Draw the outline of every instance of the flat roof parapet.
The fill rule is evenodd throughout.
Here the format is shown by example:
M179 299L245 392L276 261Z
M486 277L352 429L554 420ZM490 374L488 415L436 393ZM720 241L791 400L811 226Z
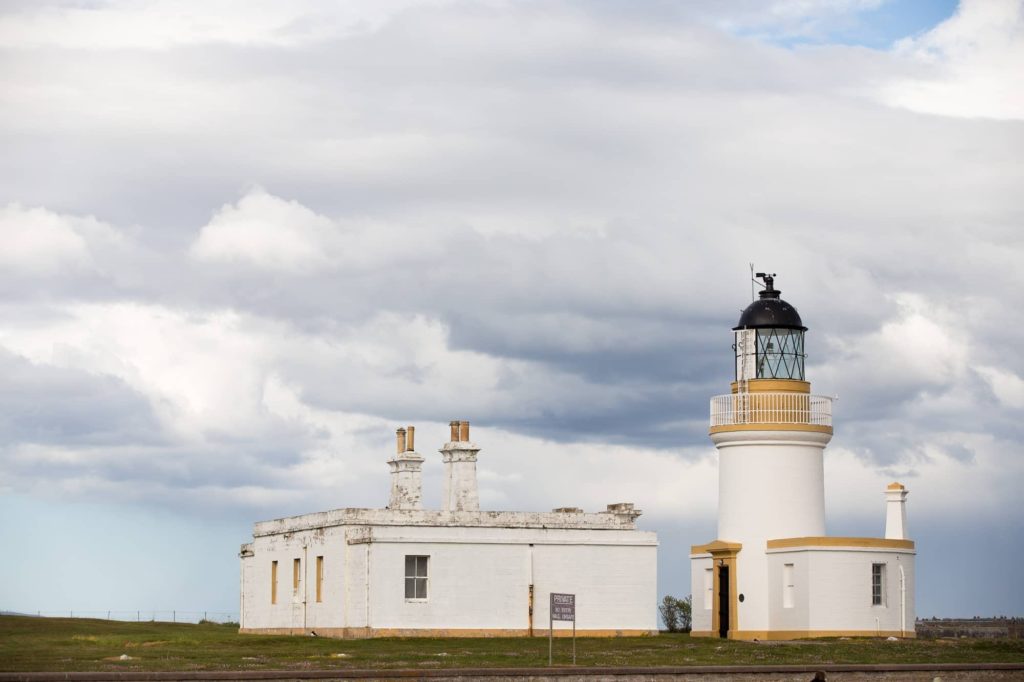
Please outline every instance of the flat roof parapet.
M470 511L457 511L394 509L345 508L259 522L254 525L254 537L272 535L326 527L353 525L522 528L546 529L621 530L632 530L636 528L635 520L640 512L632 510L628 513L610 511L593 513L560 511L548 512Z

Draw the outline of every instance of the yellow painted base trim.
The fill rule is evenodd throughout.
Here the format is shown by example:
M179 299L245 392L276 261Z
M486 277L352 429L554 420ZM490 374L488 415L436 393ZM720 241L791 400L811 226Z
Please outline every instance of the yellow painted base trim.
M911 639L916 637L916 633L912 631L903 632L899 631L851 630L791 630L757 631L729 631L729 638L744 641L751 641L755 639L766 641L786 640L810 638L853 637L884 638L893 637Z
M787 392L809 394L811 386L810 382L800 380L778 379L752 379L747 381L747 392L751 393L770 392ZM738 385L736 381L730 384L732 394L738 393Z
M700 631L694 630L690 632L690 637L705 638L717 637L719 635L715 632L711 631Z
M769 423L746 423L711 427L708 434L743 431L793 431L812 432L833 434L833 427L807 424Z
M807 537L772 539L767 541L767 549L795 548L800 547L847 547L914 550L915 544L913 540L857 537L836 537L812 536Z
M463 638L530 637L529 629L462 629L456 628L444 629L394 628L312 628L239 628L239 634L248 634L308 636L315 632L317 636L346 639L359 639L401 637ZM577 629L576 637L606 638L654 636L658 634L658 630L626 629L622 630L610 629ZM573 633L571 627L554 629L554 637L571 637ZM533 637L548 637L548 629L534 629Z

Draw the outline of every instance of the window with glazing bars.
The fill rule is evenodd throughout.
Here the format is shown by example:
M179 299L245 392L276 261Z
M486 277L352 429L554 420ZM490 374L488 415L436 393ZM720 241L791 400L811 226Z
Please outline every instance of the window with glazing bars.
M428 590L428 556L423 556L407 555L405 558L405 598L410 599L427 599Z
M758 330L756 344L756 377L761 378L770 378L804 380L804 333L799 330L768 328Z
M872 566L872 605L884 605L885 564L874 563Z

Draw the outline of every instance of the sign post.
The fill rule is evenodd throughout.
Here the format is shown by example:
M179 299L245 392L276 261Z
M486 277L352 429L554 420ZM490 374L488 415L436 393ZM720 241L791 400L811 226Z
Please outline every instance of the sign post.
M553 665L553 622L557 620L562 621L572 621L573 635L573 665L576 665L575 620L575 594L554 593L550 593L549 616L549 666Z

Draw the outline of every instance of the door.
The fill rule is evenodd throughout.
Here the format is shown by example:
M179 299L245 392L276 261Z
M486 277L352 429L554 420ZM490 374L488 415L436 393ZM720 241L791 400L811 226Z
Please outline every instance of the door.
M723 565L719 567L719 602L718 606L719 610L719 636L722 638L727 638L730 627L730 591L729 566Z

